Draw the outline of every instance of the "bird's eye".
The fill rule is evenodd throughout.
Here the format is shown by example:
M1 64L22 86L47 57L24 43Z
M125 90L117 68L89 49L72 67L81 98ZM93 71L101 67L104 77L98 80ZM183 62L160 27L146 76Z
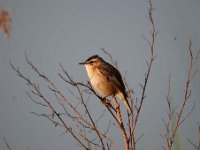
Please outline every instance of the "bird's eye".
M93 63L95 61L90 61L90 63Z

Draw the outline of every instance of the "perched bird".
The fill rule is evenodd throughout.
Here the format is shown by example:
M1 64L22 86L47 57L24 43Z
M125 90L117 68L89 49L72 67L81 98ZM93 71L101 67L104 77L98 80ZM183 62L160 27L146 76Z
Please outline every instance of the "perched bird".
M113 95L113 96L117 95L119 98L124 104L130 113L131 113L131 109L129 104L127 100L127 96L125 86L122 79L120 72L113 66L107 62L97 55L95 55L90 57L84 62L78 63L85 66L89 79L90 82L92 86L101 96L106 97Z

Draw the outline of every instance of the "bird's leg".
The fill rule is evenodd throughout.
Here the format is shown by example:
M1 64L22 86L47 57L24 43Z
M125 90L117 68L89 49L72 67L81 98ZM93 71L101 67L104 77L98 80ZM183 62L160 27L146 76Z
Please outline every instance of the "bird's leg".
M107 106L111 108L116 112L116 111L112 104L111 105L111 101L105 97L104 98L103 96L102 101L105 106Z
M110 103L110 101L111 100L107 99L107 97L104 97L102 98L106 103Z
M111 105L110 100L105 97L102 98L104 104L108 106Z

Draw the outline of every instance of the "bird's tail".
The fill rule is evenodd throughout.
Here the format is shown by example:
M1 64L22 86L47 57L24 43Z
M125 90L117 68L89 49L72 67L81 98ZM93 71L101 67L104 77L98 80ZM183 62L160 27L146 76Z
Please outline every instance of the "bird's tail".
M132 114L132 111L127 99L126 100L126 96L121 92L120 91L117 95L122 102L123 102L126 107L128 111L128 112Z

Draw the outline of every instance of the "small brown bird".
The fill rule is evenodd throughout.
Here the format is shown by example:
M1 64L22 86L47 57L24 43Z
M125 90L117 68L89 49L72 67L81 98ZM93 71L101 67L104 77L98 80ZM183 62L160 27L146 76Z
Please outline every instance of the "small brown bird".
M127 96L125 86L122 79L120 72L114 67L110 64L97 55L95 55L90 57L84 62L78 63L85 66L89 79L90 82L93 88L104 97L105 97L113 95L117 95L119 98L124 104L130 113L132 113L130 106L127 100Z

